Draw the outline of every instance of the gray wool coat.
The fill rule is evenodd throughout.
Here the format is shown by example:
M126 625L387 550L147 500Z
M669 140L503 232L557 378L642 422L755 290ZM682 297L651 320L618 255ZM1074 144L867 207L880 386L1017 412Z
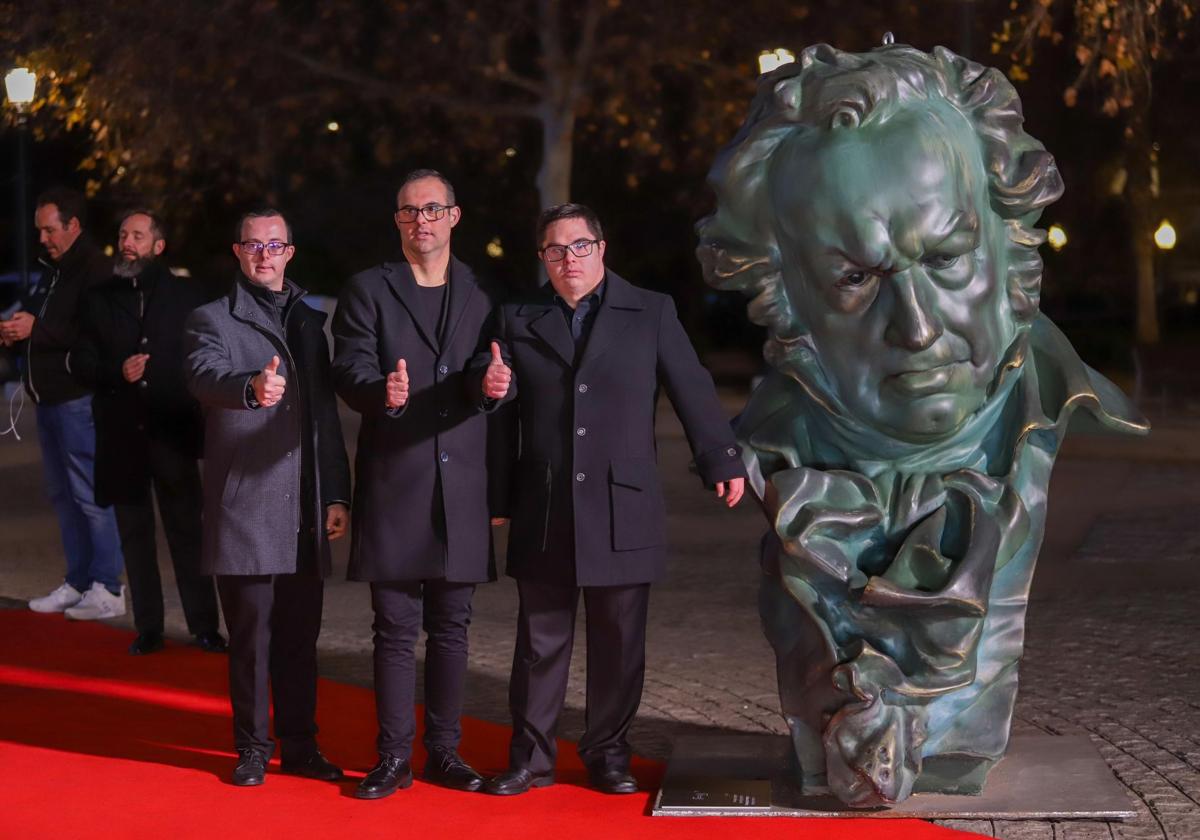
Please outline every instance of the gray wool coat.
M238 280L228 295L195 310L185 323L184 368L189 390L201 404L205 415L204 504L201 572L228 576L296 573L299 539L312 539L321 576L330 574L330 552L324 531L325 507L335 502L349 503L350 475L330 372L329 349L323 327L326 316L297 300L288 310L285 325ZM281 360L278 373L288 381L283 399L272 407L252 409L246 401L246 385L276 354ZM315 485L314 510L301 512L302 470L308 470ZM304 292L287 280L296 295Z

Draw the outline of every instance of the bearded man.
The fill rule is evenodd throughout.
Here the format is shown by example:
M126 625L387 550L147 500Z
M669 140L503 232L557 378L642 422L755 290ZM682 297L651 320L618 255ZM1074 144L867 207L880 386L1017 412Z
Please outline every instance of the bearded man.
M156 550L155 521L151 490L157 498L188 630L203 651L224 652L227 644L220 634L216 592L212 577L200 574L201 490L198 460L202 451L202 420L197 402L188 393L183 375L183 325L190 312L206 300L198 285L172 275L161 258L166 245L162 222L154 211L140 208L124 212L118 234L118 255L111 280L94 288L83 300L80 339L72 355L72 370L95 394L93 405L96 428L96 500L101 506L114 505L125 560L137 635L128 652L133 655L150 654L164 647L164 604Z

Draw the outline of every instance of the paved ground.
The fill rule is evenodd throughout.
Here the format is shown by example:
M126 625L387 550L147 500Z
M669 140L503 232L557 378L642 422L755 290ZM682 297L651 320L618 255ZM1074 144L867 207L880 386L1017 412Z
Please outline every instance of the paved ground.
M1028 641L1014 731L1089 735L1136 803L1139 817L1129 823L980 821L947 823L997 838L1088 840L1092 838L1200 838L1200 526L1200 419L1179 413L1163 418L1155 435L1143 442L1079 438L1068 443L1054 475L1048 526L1028 622ZM668 581L653 588L645 699L630 737L641 754L665 759L676 736L705 731L781 732L771 653L757 625L755 549L764 523L751 503L729 513L715 504L686 471L687 446L669 408L660 421L660 453L670 510L671 561ZM43 496L31 411L17 424L24 441L0 437L0 597L24 599L47 592L61 580L62 562L55 522ZM468 714L507 723L506 690L517 598L511 580L479 589L473 626ZM367 587L334 578L328 588L320 659L324 676L370 685L370 609ZM577 656L561 735L575 739L582 729L583 663ZM167 566L169 635L186 638ZM731 411L739 404L736 394L726 394ZM345 565L344 545L339 551L339 572Z

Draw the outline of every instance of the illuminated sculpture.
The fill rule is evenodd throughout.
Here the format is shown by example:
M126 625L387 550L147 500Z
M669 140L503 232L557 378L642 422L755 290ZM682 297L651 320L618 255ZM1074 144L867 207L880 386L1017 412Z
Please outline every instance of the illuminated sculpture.
M859 808L897 803L915 792L977 793L1008 745L1030 584L1044 528L1049 475L1071 414L1077 409L1110 430L1145 433L1148 425L1115 386L1082 363L1061 332L1038 310L1044 233L1033 227L1043 208L1061 196L1062 183L1052 155L1024 131L1019 96L1003 75L939 48L930 53L891 44L857 55L818 44L762 79L748 119L711 170L718 210L699 224L699 255L711 286L750 294L749 318L769 329L764 354L771 368L736 424L752 480L772 527L763 542L762 621L777 658L780 695L794 750L796 780L805 791L829 790L845 803Z

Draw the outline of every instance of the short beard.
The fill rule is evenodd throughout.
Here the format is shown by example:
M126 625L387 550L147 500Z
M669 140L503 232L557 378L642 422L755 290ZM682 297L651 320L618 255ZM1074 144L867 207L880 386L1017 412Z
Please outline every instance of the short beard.
M115 264L113 270L115 275L126 278L132 278L140 276L153 260L149 257L141 257L131 261L122 259L118 259Z

